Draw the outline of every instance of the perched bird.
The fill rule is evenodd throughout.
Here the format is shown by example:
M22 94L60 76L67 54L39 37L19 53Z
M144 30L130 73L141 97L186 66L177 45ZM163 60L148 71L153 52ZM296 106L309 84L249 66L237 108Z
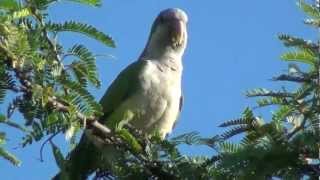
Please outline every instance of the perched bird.
M134 62L124 69L112 83L102 98L100 102L103 108L104 115L99 121L110 128L118 126L119 122L124 120L137 129L146 134L158 133L163 140L169 132L171 132L178 117L182 106L181 80L183 67L182 64L182 59L187 43L187 23L188 19L186 14L183 10L176 8L172 8L161 11L155 20L152 26L148 41L143 51L138 60ZM84 134L76 148L69 155L71 163L66 172L69 179L84 179L98 167L97 162L102 158L98 156L100 150L95 146L91 139ZM54 177L58 179L62 177L61 174Z

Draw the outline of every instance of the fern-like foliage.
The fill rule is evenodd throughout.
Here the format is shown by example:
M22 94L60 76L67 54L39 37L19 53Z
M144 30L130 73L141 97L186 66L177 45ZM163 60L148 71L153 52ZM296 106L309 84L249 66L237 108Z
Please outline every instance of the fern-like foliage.
M4 101L6 93L7 90L15 88L15 82L12 76L7 72L3 69L1 70L0 71L0 79L1 77L2 81L0 81L0 103L2 103Z
M81 22L69 21L62 24L54 23L50 22L47 24L45 25L49 28L47 29L54 32L62 32L67 31L80 33L92 38L93 38L101 42L106 45L111 47L115 47L114 41L113 41L111 37L101 32L91 25L80 23Z
M0 103L6 102L8 105L6 115L4 119L10 119L14 113L21 113L24 118L24 123L20 124L13 121L1 121L0 125L8 125L24 131L25 135L22 141L23 146L41 140L48 135L56 134L60 132L74 135L80 130L81 122L77 118L77 114L81 112L84 117L100 116L101 112L100 106L88 90L88 82L94 86L99 87L100 83L95 62L96 58L84 45L74 45L70 50L55 40L58 32L67 31L80 33L90 38L96 39L108 47L114 47L114 43L110 36L100 31L93 26L73 21L68 21L61 24L52 23L47 17L47 9L58 0L30 0L26 1L8 0L2 0L0 5ZM69 1L97 7L101 5L101 0L69 0ZM1 156L16 164L18 164L10 153L5 150L2 144L0 156ZM64 57L71 56L78 58L69 62L71 64L66 64L62 61ZM60 102L64 107L63 111L56 108L55 101ZM9 99L6 95L9 90L14 94Z
M20 160L19 160L12 154L6 150L2 147L0 145L0 156L5 159L11 162L13 165L18 166L21 164Z
M79 60L78 61L74 61L70 66L70 67L73 71L74 74L78 81L79 81L84 84L88 81L94 85L98 87L100 86L100 82L98 78L97 69L95 62L95 58L94 56L85 46L81 45L76 45L67 51L68 55L71 55L79 58Z
M12 154L5 149L4 146L6 142L6 133L1 131L0 132L0 157L1 157L11 162L13 165L18 166L21 164L20 160L19 160ZM5 116L4 115L0 115L0 119L2 122Z
M284 53L281 57L283 60L288 61L294 61L303 63L313 65L318 61L318 59L314 53L313 54L312 50L306 49L304 50L303 50L291 52Z
M305 40L302 38L291 36L287 34L282 34L278 35L278 37L283 43L286 47L293 47L298 48L302 50L308 48L306 49L313 49L316 53L317 51L317 44L312 42L312 41Z
M319 46L319 41L306 40L285 34L280 34L279 38L290 50L282 55L281 59L291 62L298 62L298 64L289 63L288 72L273 79L279 81L287 81L295 83L295 89L289 91L284 87L280 90L269 90L262 88L247 91L247 97L253 97L257 98L258 107L262 107L272 105L272 116L266 120L255 116L250 108L246 109L247 116L237 119L228 121L220 125L222 127L230 127L221 136L226 139L237 135L241 135L240 144L227 142L220 143L220 152L216 161L218 169L223 169L226 179L265 179L276 177L283 179L301 179L305 177L312 179L319 176L319 164L310 164L306 159L320 160L318 156L320 139L315 136L319 135L319 105L320 101L319 86L319 75L318 71L320 67L319 60L320 55ZM304 21L319 28L320 10L316 5L309 4L303 1L299 1L298 5L311 19ZM299 66L302 64L307 64L309 68L303 68Z

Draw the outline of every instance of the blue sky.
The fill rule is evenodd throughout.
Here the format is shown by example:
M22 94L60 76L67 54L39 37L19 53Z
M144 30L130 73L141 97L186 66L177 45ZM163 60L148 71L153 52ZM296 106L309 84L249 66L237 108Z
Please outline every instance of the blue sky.
M189 17L188 29L189 33L189 42L184 58L183 88L185 99L183 110L178 124L172 136L187 132L198 131L204 136L211 136L221 133L223 129L216 127L222 122L226 120L239 117L245 106L253 106L253 100L246 99L244 95L245 91L256 87L279 88L281 84L270 81L272 77L286 71L286 63L279 60L279 55L286 50L277 38L277 34L281 32L312 39L316 33L302 25L303 15L296 5L296 1L292 0L244 1L214 1L210 0L192 1L172 0L168 1L152 0L132 0L128 1L112 0L105 0L102 8L94 8L68 3L59 3L50 9L50 20L60 22L67 19L71 19L92 24L102 31L111 35L117 43L117 49L108 48L93 40L69 33L62 34L59 39L66 47L70 47L73 43L81 43L87 45L95 54L105 54L111 57L97 58L102 85L100 89L91 89L97 100L101 97L111 82L124 67L136 60L145 45L153 20L161 10L170 7L177 7L186 11ZM16 131L10 131L10 141L7 147L18 156L24 163L18 169L0 158L0 167L2 179L18 180L27 179L37 180L48 179L58 171L49 146L45 148L44 162L39 162L39 153L40 143L25 148L14 149L21 138L21 134L16 135ZM183 146L182 151L188 154L210 155L214 152L207 148ZM62 136L54 140L66 150L67 146ZM258 111L257 115L270 114L270 109Z

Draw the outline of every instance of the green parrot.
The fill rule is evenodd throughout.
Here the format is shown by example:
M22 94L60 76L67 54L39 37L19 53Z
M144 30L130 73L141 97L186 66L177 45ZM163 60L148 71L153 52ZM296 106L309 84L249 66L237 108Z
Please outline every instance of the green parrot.
M182 69L183 71L182 59L187 43L187 24L188 18L186 14L183 10L176 8L171 8L162 11L155 20L152 26L148 41L142 53L138 59L123 70L112 83L102 98L100 102L103 108L104 115L99 121L103 124L112 129L116 128L120 123L124 121L128 123L145 134L157 133L163 139L171 132L180 113L183 101L181 87ZM89 136L90 133L84 133L77 147L69 154L70 164L65 171L63 177L60 172L54 179L86 179L95 169L99 168L99 162L101 159L111 159L116 157L114 147L112 152L104 149L107 156L102 158L101 151Z

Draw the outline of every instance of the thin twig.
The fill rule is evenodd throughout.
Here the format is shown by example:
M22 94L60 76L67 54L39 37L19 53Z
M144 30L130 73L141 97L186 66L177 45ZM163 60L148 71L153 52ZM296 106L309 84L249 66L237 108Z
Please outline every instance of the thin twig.
M57 132L56 132L53 134L47 139L43 142L40 148L40 161L43 162L44 162L43 157L43 150L46 144L51 141L54 137L60 133L59 131Z

